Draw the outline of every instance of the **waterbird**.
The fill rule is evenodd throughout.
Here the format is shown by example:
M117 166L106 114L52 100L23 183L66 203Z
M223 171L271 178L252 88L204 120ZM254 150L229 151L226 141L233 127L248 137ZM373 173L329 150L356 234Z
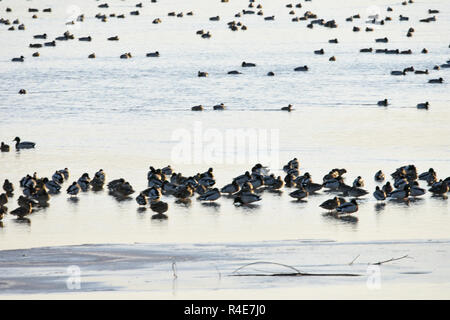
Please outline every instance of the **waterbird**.
M386 198L386 193L382 190L381 190L379 186L376 186L376 188L373 194L376 199L382 201L380 200L385 200Z
M346 202L342 204L336 208L337 213L343 214L347 214L354 213L358 211L358 205L355 199L353 199L349 202Z
M16 150L24 149L28 149L36 147L34 142L22 141L21 143L21 139L19 137L15 137L15 138L16 139L12 140L16 142L15 148L16 146Z
M202 195L198 197L198 200L205 201L214 201L220 198L221 196L221 194L218 188L215 188L206 192Z
M286 107L282 107L281 110L284 111L290 111L288 112L292 111L292 106L293 108L292 104L290 104Z
M385 174L380 170L378 171L377 172L374 177L375 181L379 182L384 181L385 177Z
M385 99L377 102L378 106L388 106L388 101L389 100Z
M426 103L421 103L417 104L417 108L420 109L428 109L429 107L429 102L424 102Z
M443 83L443 78L440 78L436 79L431 79L427 82L430 83Z
M3 152L9 152L10 150L10 146L8 145L3 142L1 142L0 151Z
M74 181L66 190L68 194L72 197L77 195L80 191L80 188L76 181Z

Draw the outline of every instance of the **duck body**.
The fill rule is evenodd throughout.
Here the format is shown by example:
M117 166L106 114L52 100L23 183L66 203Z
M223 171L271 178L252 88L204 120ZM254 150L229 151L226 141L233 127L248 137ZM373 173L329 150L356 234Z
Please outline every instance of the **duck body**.
M336 208L337 213L342 214L349 214L354 213L358 211L358 205L355 199L353 199L349 202L346 202Z
M220 198L221 196L221 194L218 188L215 188L206 192L202 195L198 197L198 200L205 201L214 201Z
M33 142L24 141L22 142L19 137L16 137L13 141L17 142L16 143L15 148L16 146L16 150L25 149L30 149L35 147L35 143Z

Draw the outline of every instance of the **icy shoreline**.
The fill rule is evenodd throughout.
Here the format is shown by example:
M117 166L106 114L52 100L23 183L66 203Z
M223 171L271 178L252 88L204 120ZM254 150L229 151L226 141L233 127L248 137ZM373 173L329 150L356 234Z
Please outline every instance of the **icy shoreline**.
M391 299L448 299L450 295L450 281L448 276L450 263L450 240L420 240L353 242L336 242L329 240L291 240L239 243L175 244L112 244L51 247L0 251L0 297L7 299L175 299L274 299L368 299L372 298ZM292 269L277 264L283 264L305 273L315 274L353 274L357 276L272 276L272 274L292 273ZM405 258L380 264L375 263L401 257ZM235 273L237 269L254 262L265 262L245 267ZM267 276L252 276L252 274L261 274ZM239 273L246 276L235 276Z

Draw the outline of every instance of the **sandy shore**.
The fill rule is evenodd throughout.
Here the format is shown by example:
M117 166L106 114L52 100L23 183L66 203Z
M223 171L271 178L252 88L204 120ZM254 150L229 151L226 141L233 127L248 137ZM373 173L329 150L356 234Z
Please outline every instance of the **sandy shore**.
M390 299L446 299L450 298L449 261L450 240L408 241L346 242L294 240L290 241L206 244L119 244L52 247L0 251L0 298L7 299L218 299L318 299L369 299L373 298ZM278 264L285 264L304 273L316 274L341 274L338 276L270 276L270 274L292 273L293 269ZM261 263L245 267L234 273L239 268L254 262L269 262L277 264ZM402 259L373 265L394 258Z

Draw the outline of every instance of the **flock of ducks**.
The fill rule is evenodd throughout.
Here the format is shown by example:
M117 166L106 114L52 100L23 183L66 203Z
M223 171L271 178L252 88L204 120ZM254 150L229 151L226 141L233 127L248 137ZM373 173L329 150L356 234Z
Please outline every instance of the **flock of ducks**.
M307 21L307 27L311 29L315 26L321 26L329 28L339 27L334 19L326 21L311 11L306 11L301 15L292 18L292 22ZM264 16L263 5L255 3L255 0L249 0L248 8L243 9L233 16L239 19L246 15L254 15L263 16L265 22L275 21L275 15ZM62 36L58 36L54 40L41 43L30 43L29 48L55 47L58 41L74 40L76 37L67 30ZM413 54L411 49L402 50L381 48L375 49L371 47L360 49L360 53ZM382 27L394 19L390 16L380 17L380 15L373 15L365 22ZM409 72L416 74L429 74L430 70L416 70L413 67L390 71L393 76L404 76ZM0 23L9 26L7 30L16 31L15 25L18 25L18 30L24 30L25 26L17 18L11 23L10 19L0 17ZM96 13L95 18L103 22L107 22L109 18L125 19L125 14L107 13ZM225 23L231 31L247 30L247 26L240 21L233 20ZM434 15L419 20L420 23L429 23L437 21L436 15L440 13L437 9L428 9L428 15ZM289 15L296 15L295 9L303 8L306 4L295 4L289 3L284 6L289 10ZM177 13L173 11L166 16L181 18L194 15L193 11ZM212 37L210 32L202 29L195 32L203 38L208 39ZM450 59L447 62L429 69L436 71L446 68L450 68ZM81 14L74 21L70 21L66 24L83 23L86 15ZM432 84L444 84L444 79L440 77L427 80ZM361 19L361 14L354 14L344 20L348 22L352 22L357 19ZM89 42L94 41L91 35L78 37L78 41ZM47 33L33 35L33 39L47 40ZM130 59L134 56L128 51L120 55L120 59ZM389 43L388 37L375 38L375 43ZM426 102L417 104L417 109L428 109L430 103ZM33 13L33 18L38 19L37 13L39 9L29 7L28 12ZM309 66L294 67L294 71L310 71ZM219 15L209 17L209 21L219 22L223 20ZM416 31L414 27L409 27L406 37L412 37ZM22 56L12 58L12 62L24 62L26 57ZM411 20L407 16L400 14L397 19L402 22ZM160 53L156 51L145 54L148 57L159 57ZM243 62L241 67L255 67L256 63ZM98 4L99 9L110 9L109 3ZM326 51L322 48L312 52L317 55L324 55ZM198 71L198 77L208 77L209 73L205 71ZM139 10L129 11L129 16L140 16ZM328 43L338 44L341 42L337 38L328 40ZM110 41L120 41L117 35L106 38ZM233 75L238 75L243 73L237 70L232 70L227 73ZM402 6L412 5L414 0L401 2ZM160 18L155 18L151 23L156 24L163 23ZM386 99L377 103L381 106L388 106ZM47 14L52 12L52 8L46 8L41 11ZM10 16L13 11L9 6L5 12ZM357 32L361 31L359 27L353 26L352 31ZM87 58L97 58L95 53L90 53ZM372 27L367 26L364 31L369 32L373 31ZM143 8L142 2L136 4L135 8ZM385 10L390 13L395 10L389 6ZM274 71L269 71L266 76L275 76ZM337 61L336 56L332 55L328 60ZM201 111L203 108L193 107L192 111ZM35 52L31 55L38 58L41 53ZM420 53L427 54L428 50L424 47ZM26 94L27 90L21 89L18 94ZM157 0L151 0L155 4Z
M212 205L221 197L231 199L236 206L246 206L252 208L255 202L261 201L263 192L282 193L285 188L289 189L289 196L299 202L306 202L307 197L315 195L322 191L327 194L334 194L334 197L323 202L319 206L330 214L337 216L352 214L358 211L358 199L368 196L369 192L364 189L364 179L359 175L350 185L345 182L346 169L334 168L324 175L320 183L313 182L310 172L300 173L300 162L295 157L283 166L284 178L275 175L266 167L258 163L248 171L233 178L230 183L220 188L216 186L213 168L209 168L207 171L190 176L175 172L170 165L156 169L151 165L147 174L147 188L139 192L135 199L140 211L145 210L148 205L155 213L151 219L167 219L168 203L163 201L163 197L175 197L175 203L190 206L192 197L196 197L198 201ZM449 191L450 177L438 180L436 171L432 168L425 172L419 174L414 165L405 165L395 170L391 175L393 182L384 182L387 176L380 170L375 173L374 180L378 183L372 195L378 201L384 201L388 199L395 201L407 201L425 195L427 191L418 184L422 180L429 187L428 191L435 197L446 198ZM42 208L48 207L51 196L60 193L63 185L69 178L69 169L56 170L51 177L38 177L36 173L23 177L19 183L22 192L17 201L19 207L9 213L18 219L27 220L26 216ZM116 179L106 183L106 174L101 168L92 178L85 172L65 189L71 201L78 201L79 192L100 191L106 184L109 194L119 201L130 199L135 192L130 183L123 178ZM5 193L0 194L0 219L9 212L6 204L14 195L14 186L7 178L2 186Z

